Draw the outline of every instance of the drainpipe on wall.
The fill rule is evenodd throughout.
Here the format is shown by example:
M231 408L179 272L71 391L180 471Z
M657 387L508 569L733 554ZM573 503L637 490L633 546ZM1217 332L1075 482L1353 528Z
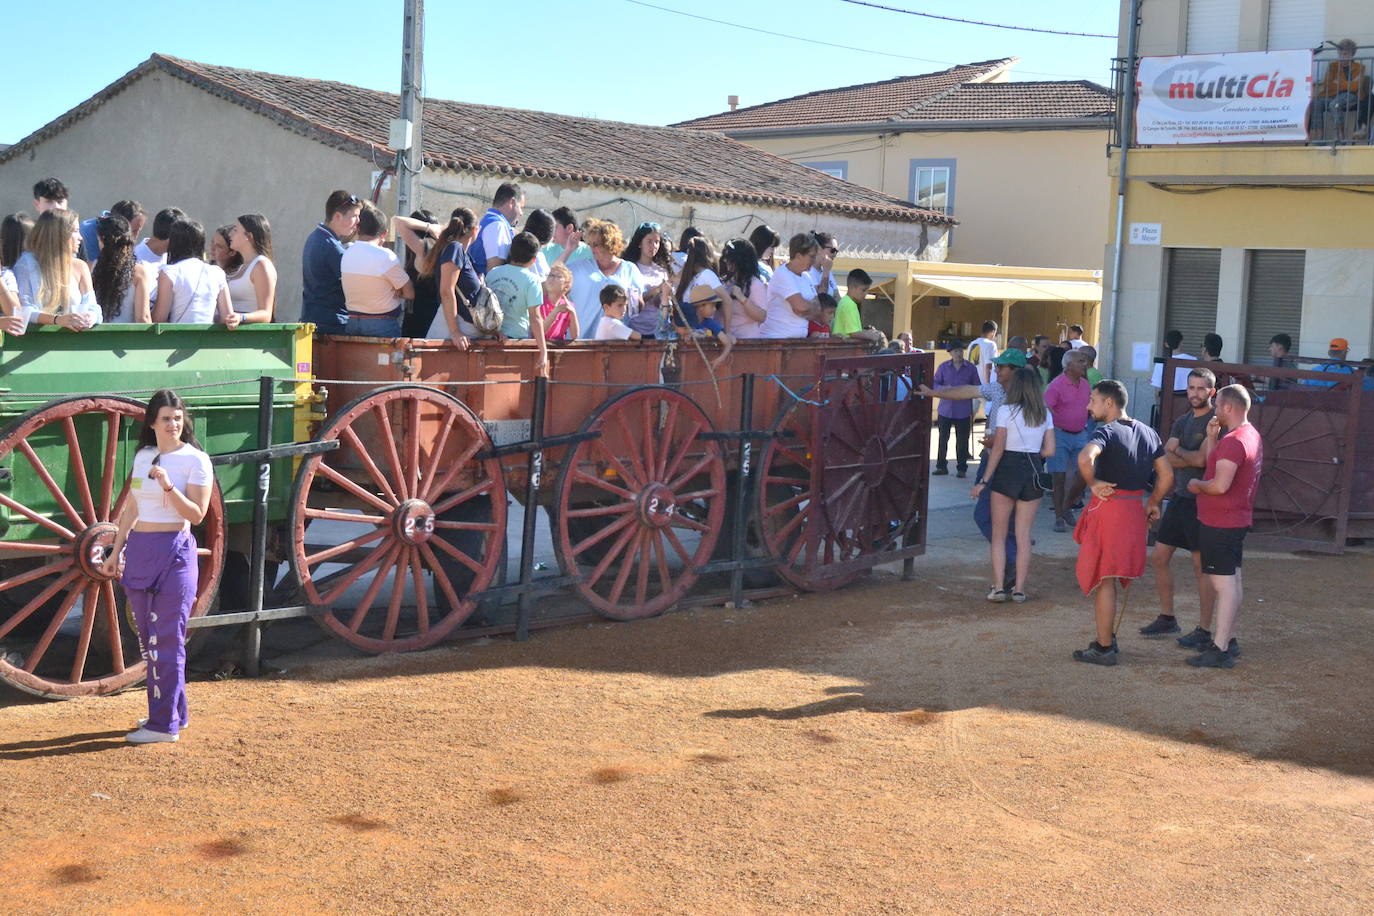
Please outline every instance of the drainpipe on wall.
M1136 63L1140 18L1141 0L1131 0L1128 27L1126 66L1122 98L1118 100L1121 130L1119 137L1121 152L1118 184L1113 257L1112 284L1109 308L1105 309L1103 316L1105 326L1101 338L1106 347L1105 366L1107 377L1116 377L1117 349L1115 345L1115 332L1124 256L1123 240L1128 179L1128 154L1133 141L1136 97Z

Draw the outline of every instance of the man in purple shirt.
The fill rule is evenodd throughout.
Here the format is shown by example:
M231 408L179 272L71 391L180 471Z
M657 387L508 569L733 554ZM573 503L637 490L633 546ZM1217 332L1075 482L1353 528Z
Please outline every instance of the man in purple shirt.
M957 477L966 478L970 454L970 441L972 402L968 400L940 399L937 412L939 435L939 441L934 475L948 475L947 451L950 432L954 430L957 461ZM947 348L950 358L935 371L934 387L938 389L956 386L979 385L978 369L964 359L964 347L962 343L955 341L948 344Z

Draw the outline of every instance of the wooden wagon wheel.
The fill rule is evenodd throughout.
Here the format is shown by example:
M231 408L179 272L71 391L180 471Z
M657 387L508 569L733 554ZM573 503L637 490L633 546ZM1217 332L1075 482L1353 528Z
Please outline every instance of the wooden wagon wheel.
M9 473L0 483L0 504L8 514L7 539L0 540L0 553L22 558L5 562L0 577L0 596L11 612L0 611L0 679L26 692L45 697L68 697L111 693L141 681L146 674L136 635L119 612L115 582L100 572L99 563L114 540L118 516L128 498L127 476L117 479L120 468L130 465L146 405L119 397L81 397L55 402L23 415L0 434L0 467ZM216 593L223 565L226 542L223 498L216 483L204 522L196 528L199 562L198 595L191 616L205 615ZM63 624L79 608L80 630L74 639L62 634ZM19 539L10 532L17 526L34 527L35 537ZM42 511L44 502L59 507L52 515ZM62 460L47 464L44 456L62 455Z
M377 389L352 401L329 420L317 438L341 442L338 451L311 456L302 466L295 485L291 516L293 570L308 602L329 609L316 618L325 629L351 645L368 652L410 651L431 646L445 638L470 615L476 604L469 596L488 586L501 559L506 535L506 487L498 458L488 456L491 440L478 418L456 398L429 387L398 385ZM472 573L466 588L455 586L447 569L454 562ZM415 617L403 619L401 612L407 585L413 587ZM431 601L425 575L432 577L437 600Z
M853 583L863 571L852 571L830 576L808 573L805 567L808 527L812 503L812 430L817 407L794 400L782 408L772 430L774 435L769 441L759 465L757 492L759 533L771 556L778 558L777 573L795 587L809 591L831 590ZM861 553L861 544L847 532L841 532L820 543L820 562L827 565L852 559Z
M710 419L689 397L671 389L657 386L632 389L603 404L582 426L581 432L598 434L570 448L559 474L555 519L555 546L563 573L580 577L574 588L595 610L612 619L632 619L660 613L679 601L697 580L697 569L709 560L723 523L726 504L725 468L719 443L702 437L712 429Z

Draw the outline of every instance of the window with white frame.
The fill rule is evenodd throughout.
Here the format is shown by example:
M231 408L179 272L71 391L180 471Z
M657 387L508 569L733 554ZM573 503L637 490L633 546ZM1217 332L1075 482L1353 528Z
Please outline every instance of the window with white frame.
M1187 0L1186 54L1207 54L1223 52L1233 52L1238 50L1242 0Z
M1269 50L1314 49L1321 45L1325 36L1325 4L1311 0L1269 0L1267 46Z
M955 159L931 159L929 160L912 160L909 199L919 207L933 210L943 214L951 214L954 204Z

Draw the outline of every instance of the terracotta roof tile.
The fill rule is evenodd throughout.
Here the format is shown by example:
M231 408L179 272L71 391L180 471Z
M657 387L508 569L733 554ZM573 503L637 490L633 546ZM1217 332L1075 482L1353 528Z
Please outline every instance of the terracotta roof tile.
M953 224L949 217L824 174L729 139L716 132L623 123L435 99L425 99L423 141L427 166L487 172L515 177L576 182L801 209L838 212L912 222ZM364 157L385 157L389 122L399 111L398 96L345 84L203 64L157 54L103 91L0 154L2 162L78 120L155 68L272 119L287 129Z
M966 65L935 73L827 90L682 122L679 126L729 131L756 128L779 128L893 121L962 120L972 121L1033 119L1108 120L1113 110L1112 91L1106 87L1086 80L1066 81L989 82L1006 71L1015 58Z
M1114 108L1113 94L1109 88L1086 80L1069 81L1014 82L967 84L907 116L909 120L971 120L1038 119L1110 119Z
M956 66L942 71L817 91L776 101L680 122L674 126L719 130L753 127L771 127L873 122L905 118L918 108L966 84L995 78L1015 62L1014 57Z

